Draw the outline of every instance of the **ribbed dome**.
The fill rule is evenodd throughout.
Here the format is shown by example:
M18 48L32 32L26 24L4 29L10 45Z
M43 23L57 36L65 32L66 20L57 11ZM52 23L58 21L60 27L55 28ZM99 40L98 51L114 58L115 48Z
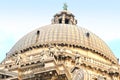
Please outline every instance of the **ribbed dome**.
M10 50L9 55L13 54L17 51L18 52L20 52L20 50L23 50L30 47L38 45L49 44L49 43L54 44L54 43L59 44L63 43L64 44L69 44L82 47L99 53L100 54L108 58L112 61L116 63L117 63L117 60L109 48L103 40L102 40L97 36L91 32L83 28L76 26L78 25L64 24L52 24L50 25L44 26L37 29L31 32L26 35L16 43L12 49Z

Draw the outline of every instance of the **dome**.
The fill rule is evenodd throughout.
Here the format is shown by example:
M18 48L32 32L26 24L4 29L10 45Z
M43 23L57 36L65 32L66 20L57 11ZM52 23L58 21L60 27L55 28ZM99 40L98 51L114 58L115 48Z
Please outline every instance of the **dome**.
M52 24L50 25L44 26L37 29L31 32L26 35L16 43L12 49L11 49L9 53L12 54L16 52L16 51L20 51L26 49L30 47L37 46L37 45L50 44L48 43L55 44L53 43L59 44L63 43L64 44L68 44L78 46L85 47L83 48L89 49L96 52L100 53L100 54L105 56L109 58L110 59L114 60L115 63L116 61L116 59L113 54L109 48L105 43L103 40L102 40L97 36L91 32L85 29L75 25L65 24ZM39 32L39 36L38 34Z
M114 55L111 50L103 40L96 35L90 31L77 25L77 21L74 16L71 12L67 10L67 6L68 5L64 4L64 8L65 9L60 12L55 14L52 20L52 23L48 25L44 26L42 26L32 31L21 38L12 48L7 54L6 57L0 65L0 72L2 72L1 76L2 76L0 79L8 80L12 79L17 80L30 80L28 79L35 80L77 80L75 79L84 80L101 80L99 79L106 80L119 80L120 72L119 65L118 61ZM18 74L16 75L12 75L12 76L6 73L6 72L11 73Z
M96 35L88 30L83 28L76 25L77 24L77 20L75 20L74 15L68 11L66 10L64 10L54 15L54 19L52 19L52 24L41 27L31 32L26 35L15 44L12 49L8 52L8 56L15 54L16 52L21 53L30 49L33 47L39 47L41 45L52 44L56 44L71 45L86 49L90 50L94 52L95 52L103 57L104 57L108 58L111 62L116 63L117 63L117 59L116 58L110 49L105 42Z

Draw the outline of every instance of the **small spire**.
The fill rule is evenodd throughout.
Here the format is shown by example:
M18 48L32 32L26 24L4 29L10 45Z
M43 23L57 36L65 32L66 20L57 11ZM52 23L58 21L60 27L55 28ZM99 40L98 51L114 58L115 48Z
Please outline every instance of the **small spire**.
M68 7L66 3L64 3L63 10L67 10L67 6Z

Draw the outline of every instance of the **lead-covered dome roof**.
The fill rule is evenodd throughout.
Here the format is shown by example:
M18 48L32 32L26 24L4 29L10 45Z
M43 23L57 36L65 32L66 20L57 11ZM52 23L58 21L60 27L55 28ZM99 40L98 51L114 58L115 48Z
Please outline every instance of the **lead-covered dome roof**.
M15 53L15 52L19 52L25 49L29 48L33 46L47 44L67 44L72 45L79 46L83 48L85 48L98 53L103 56L108 58L110 60L115 63L117 63L117 59L116 58L110 49L102 39L101 39L93 33L88 30L83 28L76 25L77 24L77 20L75 20L74 15L68 11L66 10L64 10L54 15L54 18L52 20L52 24L41 27L31 32L26 35L16 43L13 47L9 52L8 54L11 55Z

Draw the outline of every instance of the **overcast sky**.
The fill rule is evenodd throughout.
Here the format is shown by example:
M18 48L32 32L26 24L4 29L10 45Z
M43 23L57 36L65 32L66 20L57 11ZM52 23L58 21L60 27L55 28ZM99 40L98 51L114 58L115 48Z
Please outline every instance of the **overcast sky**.
M75 16L75 17L78 21L78 25L82 27L86 28L91 31L97 35L107 43L117 58L120 58L120 0L0 0L0 61L2 61L5 57L5 55L13 46L20 38L29 32L39 27L50 24L54 14L62 10L63 8L63 3L65 3L66 2L68 6L68 10L72 12Z

